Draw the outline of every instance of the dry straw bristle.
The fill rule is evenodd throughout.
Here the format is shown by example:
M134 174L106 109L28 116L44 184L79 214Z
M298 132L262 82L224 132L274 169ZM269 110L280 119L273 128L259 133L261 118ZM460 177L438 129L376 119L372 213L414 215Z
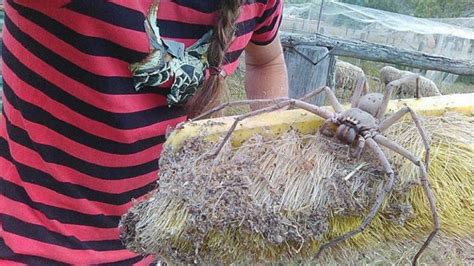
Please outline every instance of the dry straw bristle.
M255 135L236 150L226 146L216 159L208 159L205 152L214 150L217 143L209 143L197 138L189 141L177 152L170 148L165 149L160 161L160 189L152 192L146 200L134 206L122 220L123 239L130 249L143 254L155 254L162 259L173 262L224 262L273 262L311 259L320 243L357 227L383 184L383 176L369 153L363 158L368 164L347 159L347 148L318 136L300 136L293 130L271 141ZM466 247L474 235L474 211L473 146L474 122L472 117L452 114L426 119L423 124L432 139L429 174L437 199L442 225L442 235L421 260L427 263L436 263L462 261L471 254L451 250L473 250ZM343 263L350 259L368 262L407 263L429 232L432 224L427 201L418 184L417 170L412 163L388 151L385 151L397 172L396 186L385 203L383 209L366 231L324 254L321 263ZM407 119L391 128L386 135L422 158L424 151L421 139L413 124ZM436 246L448 252L441 257L437 252L429 254Z

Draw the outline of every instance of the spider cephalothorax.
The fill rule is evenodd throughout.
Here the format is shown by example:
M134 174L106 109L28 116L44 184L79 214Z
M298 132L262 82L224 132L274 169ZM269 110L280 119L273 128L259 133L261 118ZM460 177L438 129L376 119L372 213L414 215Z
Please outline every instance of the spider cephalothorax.
M247 113L236 117L234 122L221 143L211 156L217 155L228 140L239 123L249 117L283 108L289 106L304 109L326 120L319 131L324 135L335 139L350 146L352 156L359 157L366 147L372 152L386 175L384 186L378 194L373 205L359 227L322 245L317 254L317 258L323 250L349 238L365 230L378 212L384 201L386 196L392 189L394 185L394 171L380 146L384 147L399 154L413 163L419 168L421 184L427 197L433 220L433 229L429 236L415 256L413 262L414 264L436 234L440 227L439 218L437 214L435 199L427 175L427 167L429 159L429 140L424 131L419 118L411 108L405 107L394 113L384 118L392 92L401 85L399 80L389 83L386 87L384 94L373 93L361 95L366 82L365 78L359 80L351 101L351 108L344 110L331 89L327 87L322 87L306 95L299 99L281 98L270 100L263 99L257 100L245 100L223 104L193 119L197 120L227 107L245 104L271 104L270 106ZM410 152L397 143L383 136L383 132L403 117L408 112L415 124L423 141L426 151L424 163ZM307 103L306 100L324 91L327 98L335 112Z
M377 132L379 122L376 118L377 113L383 102L383 94L377 93L370 93L361 97L356 106L347 110L337 114L331 119L327 120L320 130L321 134L328 137L335 137L341 142L348 145L352 148L351 153L354 157L358 157L361 155L365 139L375 136Z
M157 12L159 0L155 0L150 8L149 14L145 21L145 27L150 43L152 50L146 58L140 62L134 63L130 65L130 69L133 74L135 89L139 90L147 86L159 86L164 84L174 77L174 81L169 92L167 99L169 105L182 104L192 97L205 78L205 72L208 67L207 52L209 44L212 34L212 30L208 32L194 44L188 48L182 43L161 38L159 29L156 24L157 20Z

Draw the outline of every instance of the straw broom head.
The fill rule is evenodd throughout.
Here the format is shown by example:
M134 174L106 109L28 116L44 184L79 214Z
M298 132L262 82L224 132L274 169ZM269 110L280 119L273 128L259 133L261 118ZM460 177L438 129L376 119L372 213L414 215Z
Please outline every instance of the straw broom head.
M206 159L205 152L215 148L216 143L206 142L199 138L188 140L178 152L166 147L160 160L160 189L151 192L147 199L134 205L121 221L122 237L128 248L142 254L155 254L165 260L176 262L270 262L312 258L320 243L357 227L382 185L383 176L368 152L362 162L348 160L346 148L315 135L300 136L296 131L290 131L275 139L269 139L256 135L236 149L226 146L217 159ZM449 251L470 244L465 240L474 235L474 209L473 150L474 118L462 115L450 114L444 116L425 118L424 125L432 140L429 175L438 203L438 211L442 222L443 240L433 244ZM321 263L339 263L361 255L357 251L364 250L366 260L386 257L384 262L409 261L431 227L429 208L418 182L415 165L397 155L386 151L397 173L396 187L387 199L382 210L366 231L324 254ZM402 121L390 129L387 136L422 158L424 152L421 139L411 121ZM453 251L441 258L449 261L460 260L469 255ZM428 263L439 263L439 253L421 258Z

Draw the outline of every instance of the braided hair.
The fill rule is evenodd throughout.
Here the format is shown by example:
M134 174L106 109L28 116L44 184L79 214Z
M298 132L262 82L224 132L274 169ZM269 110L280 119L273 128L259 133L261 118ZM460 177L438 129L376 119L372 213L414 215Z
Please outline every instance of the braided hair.
M220 74L222 65L224 65L225 55L234 37L236 29L235 25L236 21L240 14L240 8L244 0L219 0L219 8L217 16L217 22L214 27L212 39L209 47L207 56L209 65L210 73L209 78L205 80L202 86L188 102L186 106L186 110L189 117L194 117L218 104L223 94L225 85L224 81L224 77Z

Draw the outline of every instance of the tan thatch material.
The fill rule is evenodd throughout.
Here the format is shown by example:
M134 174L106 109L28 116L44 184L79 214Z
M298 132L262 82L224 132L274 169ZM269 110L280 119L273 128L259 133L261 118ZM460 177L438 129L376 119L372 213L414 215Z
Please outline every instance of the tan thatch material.
M232 150L228 147L215 159L206 158L206 152L215 148L215 144L196 139L189 141L176 153L166 148L160 162L161 175L160 188L149 195L146 201L135 204L122 221L122 236L127 246L138 253L158 255L160 259L175 262L227 263L236 262L273 262L312 258L320 243L355 228L370 205L381 186L383 177L368 152L364 159L367 163L348 160L346 149L318 136L301 136L291 131L272 141L256 136L244 143L240 148ZM446 263L467 262L467 258L472 255L472 240L474 236L474 181L473 177L474 139L474 118L460 115L428 118L424 124L432 139L432 157L429 173L437 199L442 223L442 233L421 259L422 263ZM379 215L364 233L323 254L321 263L346 263L353 260L361 262L408 263L430 230L431 222L427 203L418 184L415 168L407 161L388 153L397 172L396 187ZM423 155L421 140L412 123L403 122L393 127L387 135L418 155Z

